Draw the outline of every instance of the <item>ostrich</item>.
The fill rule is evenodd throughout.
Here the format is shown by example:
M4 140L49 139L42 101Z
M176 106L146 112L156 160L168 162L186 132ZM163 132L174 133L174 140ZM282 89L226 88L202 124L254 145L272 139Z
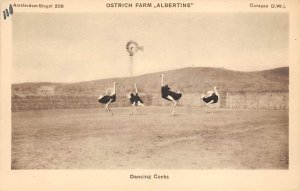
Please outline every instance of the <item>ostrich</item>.
M217 87L214 87L214 91L209 91L208 90L207 95L202 94L202 102L203 100L206 106L206 111L207 113L208 106L213 106L218 105L219 107L220 98L219 94L217 90Z
M105 106L108 114L114 115L113 114L113 112L112 114L109 108L109 104L116 101L116 85L119 83L115 82L113 84L113 91L112 93L108 93L108 95L102 96L104 95L100 95L98 99L99 102L103 104L107 104Z
M164 79L163 74L160 75L161 79L161 90L162 98L163 98L169 101L171 101L175 104L172 106L171 113L172 117L175 113L175 106L177 105L177 101L182 97L182 93L178 91L176 92L170 91L170 87L168 85L164 85Z
M137 83L135 83L135 93L134 95L131 91L130 94L129 93L128 98L130 102L132 105L132 109L130 114L133 115L135 108L135 106L144 106L143 102L139 96L138 94Z

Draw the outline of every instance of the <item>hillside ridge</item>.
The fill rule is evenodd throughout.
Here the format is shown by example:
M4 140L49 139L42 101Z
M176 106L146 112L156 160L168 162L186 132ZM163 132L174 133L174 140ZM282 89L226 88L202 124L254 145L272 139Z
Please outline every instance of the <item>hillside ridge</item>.
M242 92L265 91L288 91L289 77L289 67L283 67L266 70L246 72L240 71L235 71L221 68L203 67L189 67L185 68L145 74L134 77L122 77L87 81L70 83L32 82L28 82L16 84L12 84L12 95L33 95L37 94L38 89L44 86L53 87L55 95L77 94L82 95L96 95L105 93L106 90L112 86L113 81L117 81L120 82L116 93L127 93L133 90L133 85L136 81L138 83L139 91L149 94L160 93L160 79L159 74L164 73L166 82L172 89L176 90L177 89L189 93L201 93L206 91L215 86L219 87L219 90L223 92Z

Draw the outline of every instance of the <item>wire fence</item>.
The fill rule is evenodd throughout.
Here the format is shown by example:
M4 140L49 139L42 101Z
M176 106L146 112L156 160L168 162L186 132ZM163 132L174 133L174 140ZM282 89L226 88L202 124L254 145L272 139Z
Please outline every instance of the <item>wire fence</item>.
M104 107L104 105L98 102L98 97L93 95L35 95L25 96L14 95L12 98L11 111L36 110L59 109L68 109L91 108ZM287 110L289 107L289 96L288 92L284 92L246 93L229 93L220 94L219 104L221 108L236 109L271 109L280 110L278 109ZM178 106L198 107L204 106L204 104L201 100L201 94L197 93L183 94L182 98L179 101ZM172 104L167 100L162 99L160 94L145 94L141 93L139 94L146 105L151 106L164 106ZM112 103L110 107L127 107L131 105L128 99L125 95L117 95L117 99L116 102Z

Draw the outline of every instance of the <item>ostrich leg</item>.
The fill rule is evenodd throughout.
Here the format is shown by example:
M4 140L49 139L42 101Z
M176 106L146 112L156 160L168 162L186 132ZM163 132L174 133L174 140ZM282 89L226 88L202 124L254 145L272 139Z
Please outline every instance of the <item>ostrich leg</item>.
M177 103L174 99L174 98L169 95L166 97L171 100L174 104L172 107L171 111L170 111L172 116L176 115L175 114L175 107L177 104Z

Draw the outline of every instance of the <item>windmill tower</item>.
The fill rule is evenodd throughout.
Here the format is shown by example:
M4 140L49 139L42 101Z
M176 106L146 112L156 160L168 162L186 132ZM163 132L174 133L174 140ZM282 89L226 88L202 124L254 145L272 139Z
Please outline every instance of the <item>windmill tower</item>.
M126 48L127 52L129 53L130 59L130 65L131 77L133 77L133 58L136 53L140 50L143 51L143 47L138 45L138 43L134 41L129 41L128 43L127 41Z

